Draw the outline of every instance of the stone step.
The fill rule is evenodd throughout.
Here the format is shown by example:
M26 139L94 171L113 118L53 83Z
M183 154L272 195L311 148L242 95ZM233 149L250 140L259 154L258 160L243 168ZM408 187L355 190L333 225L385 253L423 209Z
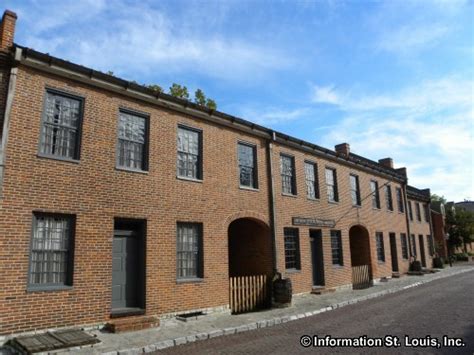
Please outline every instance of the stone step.
M398 272L393 272L392 274L392 278L400 278L401 276L402 275Z
M161 324L159 318L152 316L138 316L140 317L124 318L112 319L105 325L105 329L113 333L117 333L131 331L147 329L157 327Z
M320 295L334 292L337 291L333 288L317 287L313 287L311 293L312 294Z

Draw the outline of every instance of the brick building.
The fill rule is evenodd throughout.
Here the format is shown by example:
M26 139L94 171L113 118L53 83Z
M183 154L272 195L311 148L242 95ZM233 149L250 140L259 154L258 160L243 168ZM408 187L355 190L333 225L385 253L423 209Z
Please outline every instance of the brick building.
M390 157L375 162L352 153L348 144L337 145L334 151L297 139L238 118L151 90L133 83L14 44L13 39L16 15L6 10L0 26L0 123L1 131L0 174L0 335L53 327L102 324L114 317L162 316L194 310L226 310L229 306L229 278L235 276L280 274L292 280L294 294L310 292L315 288L352 288L354 267L366 266L372 282L407 272L410 260L420 258L426 267L431 267L431 231L429 213L429 191L408 187L405 168L395 169Z
M438 255L446 260L448 258L448 254L446 228L447 230L446 221L446 212L445 207L443 203L439 201L431 201L431 216L433 231L433 235L435 242L435 248Z

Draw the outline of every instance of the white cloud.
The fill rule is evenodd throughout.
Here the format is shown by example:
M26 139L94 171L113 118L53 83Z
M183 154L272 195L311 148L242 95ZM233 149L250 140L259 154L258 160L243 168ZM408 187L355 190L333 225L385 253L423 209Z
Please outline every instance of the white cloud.
M387 31L379 40L376 46L378 49L399 54L407 54L433 46L443 39L451 30L451 28L443 24L426 24L420 25L409 25L398 28L394 30Z
M250 120L259 124L266 125L273 125L281 123L284 123L296 120L306 115L310 111L309 108L284 109L272 107L265 109L259 108L257 109L248 107L241 109L242 116Z
M152 8L145 4L118 2L107 4L103 2L68 2L53 8L52 13L42 12L36 15L30 11L23 14L29 30L24 45L88 66L104 71L111 70L122 76L134 73L149 75L158 71L175 72L191 71L223 79L242 80L255 79L270 71L288 67L291 62L289 57L264 43L257 43L240 38L226 37L217 32L200 30L200 24L192 25L193 18L186 18L186 24L182 23L179 17L167 17L165 11ZM69 28L68 23L81 24L80 28ZM82 13L87 14L86 18L82 18ZM203 21L195 17L196 21Z
M314 85L313 88L312 101L317 103L338 104L341 102L339 95L336 93L334 85L326 86L320 86Z
M333 130L323 137L323 145L330 146L345 141L349 142L354 152L376 160L388 156L394 158L395 164L400 161L408 168L409 183L421 188L429 187L437 194L444 195L449 199L460 200L467 198L474 198L473 168L474 164L474 115L473 104L474 82L458 77L448 77L433 81L427 81L392 94L381 95L345 96L334 93L342 98L339 107L347 113L337 130Z

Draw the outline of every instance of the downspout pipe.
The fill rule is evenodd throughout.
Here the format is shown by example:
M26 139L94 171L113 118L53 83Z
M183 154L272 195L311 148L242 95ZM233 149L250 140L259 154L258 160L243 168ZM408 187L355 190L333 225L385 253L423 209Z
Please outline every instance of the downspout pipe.
M8 139L9 127L11 110L16 87L17 74L18 70L16 67L11 67L7 95L6 105L4 114L4 118L2 135L0 143L0 200L3 196L3 184L5 171L6 155L6 150Z
M402 186L404 198L405 210L405 215L407 227L407 236L410 254L411 257L414 257L413 261L416 260L416 255L413 255L413 249L410 230L410 226L409 211L408 207L407 186L407 181L406 179L402 185Z
M267 140L267 165L269 197L270 215L270 224L272 243L273 265L273 277L279 274L278 272L276 233L276 214L275 191L274 171L273 160L273 144L276 140L276 133L272 130L270 139Z

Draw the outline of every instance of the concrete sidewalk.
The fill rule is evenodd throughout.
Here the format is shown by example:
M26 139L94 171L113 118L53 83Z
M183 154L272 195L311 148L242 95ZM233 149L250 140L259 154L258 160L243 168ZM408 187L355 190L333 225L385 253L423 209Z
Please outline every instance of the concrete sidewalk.
M420 276L405 276L399 279L393 279L389 281L364 290L347 290L321 295L303 294L293 298L293 306L286 308L272 309L264 311L238 315L220 314L209 315L194 321L184 322L173 319L164 321L159 328L118 334L112 334L99 331L90 331L89 333L96 335L102 342L92 347L78 348L59 351L59 353L71 352L75 354L100 354L104 353L111 354L140 354L196 341L270 326L310 316L391 293L400 291L442 278L466 272L474 271L474 265L464 264L444 269L437 273Z

